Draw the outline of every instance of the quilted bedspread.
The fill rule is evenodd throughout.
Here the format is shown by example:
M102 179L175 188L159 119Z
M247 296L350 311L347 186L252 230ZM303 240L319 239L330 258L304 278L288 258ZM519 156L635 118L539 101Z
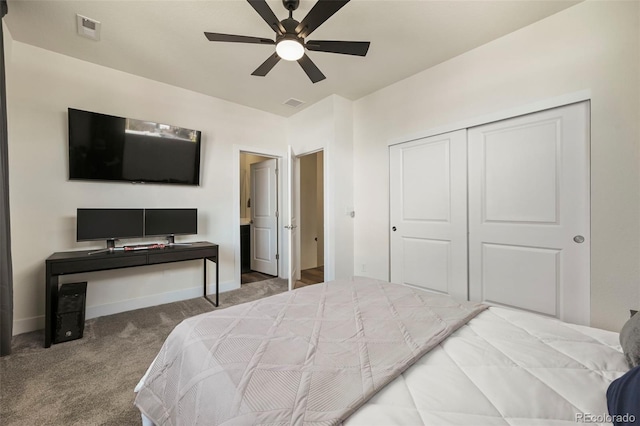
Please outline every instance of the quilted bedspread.
M607 417L606 390L610 383L628 370L616 333L562 322L558 320L520 311L491 307L474 318L428 353L368 401L345 422L345 426L405 425L544 426L566 426L584 424L611 424Z
M339 424L374 394L403 372L409 366L484 309L484 305L468 302L457 302L450 298L391 283L365 278L352 278L306 287L253 302L215 311L185 320L168 336L134 401L142 413L157 425L223 424L228 425L263 424L290 424L321 425Z

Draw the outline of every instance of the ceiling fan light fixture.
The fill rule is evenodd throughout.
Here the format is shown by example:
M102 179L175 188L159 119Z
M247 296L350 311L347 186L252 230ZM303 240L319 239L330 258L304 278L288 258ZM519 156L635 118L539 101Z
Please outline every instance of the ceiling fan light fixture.
M296 61L300 59L304 54L304 47L301 42L294 38L284 38L276 43L276 52L281 59L291 61Z

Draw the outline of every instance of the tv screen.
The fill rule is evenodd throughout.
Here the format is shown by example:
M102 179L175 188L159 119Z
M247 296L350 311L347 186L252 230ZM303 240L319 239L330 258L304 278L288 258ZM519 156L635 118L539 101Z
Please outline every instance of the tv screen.
M68 113L69 137L69 180L90 180L165 183L199 185L201 131L147 121L124 118L69 108Z
M79 208L77 211L77 241L106 240L124 238L135 238L144 236L144 209L110 209L88 208Z
M197 209L145 209L145 236L159 236L197 234Z

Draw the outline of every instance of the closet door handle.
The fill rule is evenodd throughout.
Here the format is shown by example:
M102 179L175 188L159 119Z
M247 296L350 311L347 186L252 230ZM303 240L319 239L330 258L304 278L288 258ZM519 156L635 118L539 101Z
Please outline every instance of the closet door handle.
M396 226L393 226L392 228L392 232L393 230L394 232L397 230Z

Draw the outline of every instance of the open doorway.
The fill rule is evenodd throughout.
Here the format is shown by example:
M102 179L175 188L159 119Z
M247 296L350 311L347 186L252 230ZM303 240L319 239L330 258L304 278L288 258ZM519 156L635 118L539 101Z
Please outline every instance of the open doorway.
M295 288L318 283L324 282L324 159L323 150L299 156L299 225L300 273L300 279L296 281Z
M241 284L262 281L278 277L278 204L278 159L244 152L240 152L240 244Z

